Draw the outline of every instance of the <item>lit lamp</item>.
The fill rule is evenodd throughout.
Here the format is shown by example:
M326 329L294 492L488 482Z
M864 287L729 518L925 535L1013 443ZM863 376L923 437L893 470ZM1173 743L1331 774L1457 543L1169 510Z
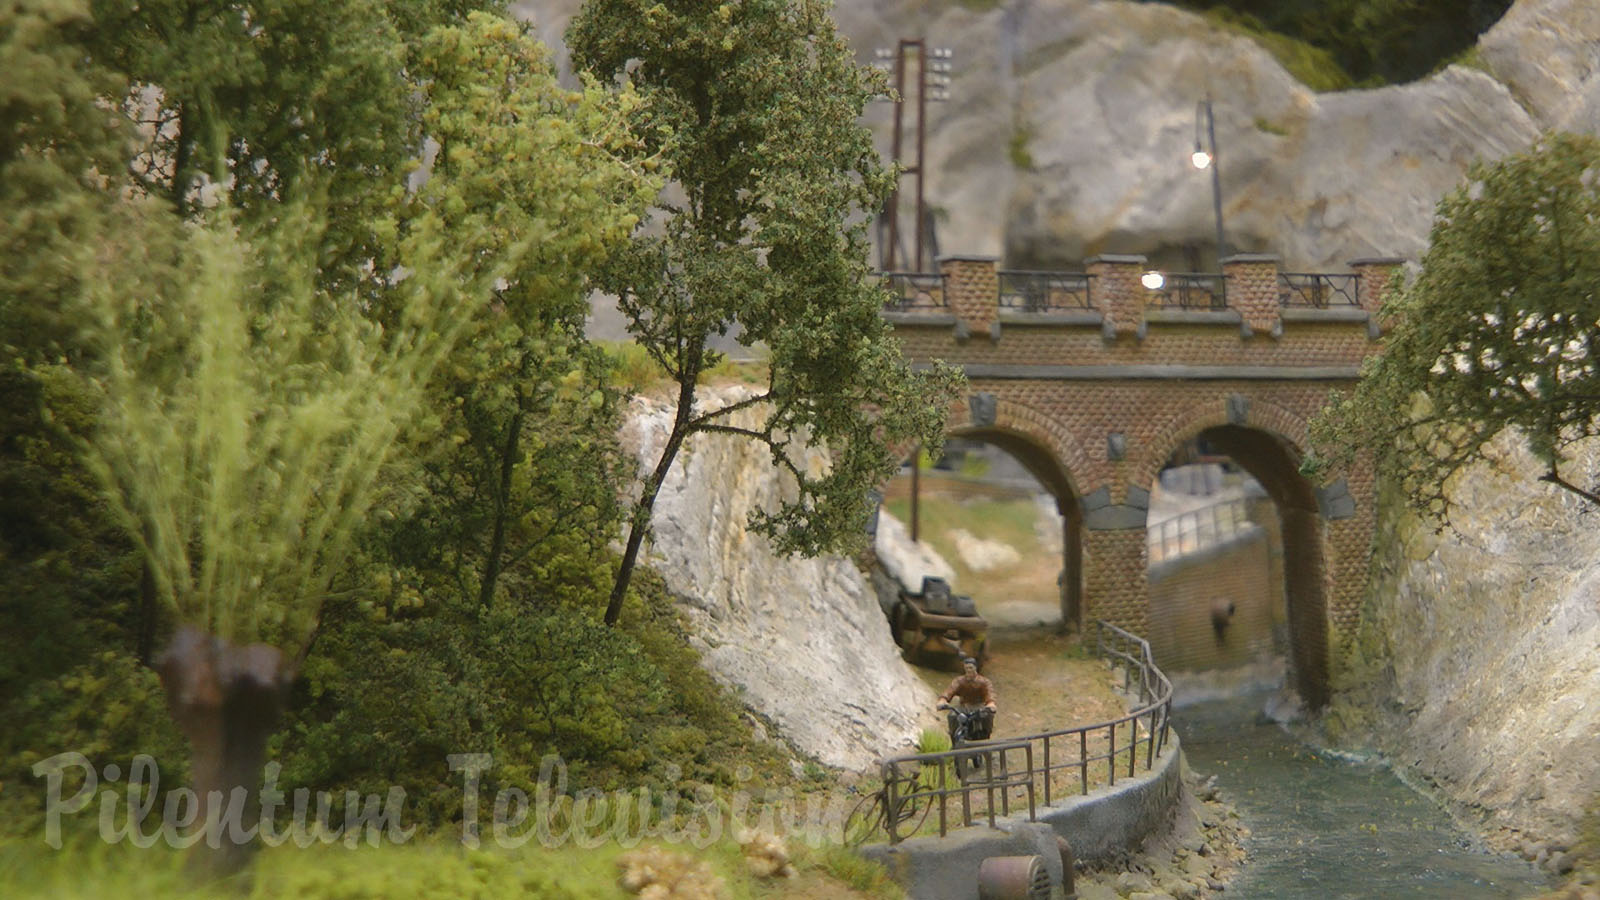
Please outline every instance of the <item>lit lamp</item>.
M1160 291L1164 285L1164 276L1158 271L1151 270L1145 273L1141 277L1141 283L1147 290L1154 291Z
M1219 167L1216 163L1217 150L1211 102L1208 98L1196 104L1195 141L1191 161L1196 169L1203 170L1209 168L1211 172L1218 264L1218 271L1221 272L1221 261L1227 254L1225 245L1220 194L1220 176ZM1201 118L1204 114L1206 136L1208 141L1208 147L1201 147Z

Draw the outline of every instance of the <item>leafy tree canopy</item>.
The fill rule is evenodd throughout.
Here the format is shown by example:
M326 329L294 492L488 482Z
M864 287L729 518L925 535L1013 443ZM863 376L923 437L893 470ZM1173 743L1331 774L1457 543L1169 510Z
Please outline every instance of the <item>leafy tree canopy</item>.
M1465 185L1440 202L1421 274L1409 287L1391 294L1386 310L1393 327L1381 355L1369 359L1354 394L1340 400L1315 423L1314 442L1340 450L1335 459L1348 460L1355 448L1369 448L1412 500L1425 511L1448 519L1450 476L1485 457L1485 444L1506 428L1521 434L1546 470L1540 478L1600 504L1592 473L1566 471L1566 451L1575 440L1600 434L1600 138L1557 133L1523 153L1471 168Z
M665 161L672 183L655 208L651 224L603 269L598 282L616 296L637 340L677 385L677 414L662 456L643 486L606 619L616 620L657 491L685 437L696 432L735 433L764 443L799 484L794 498L779 510L757 514L751 525L785 551L815 553L863 534L871 489L893 473L890 445L937 441L954 376L946 372L912 373L879 315L884 295L869 279L865 223L892 187L859 114L878 89L838 36L823 0L696 1L668 5L646 0L590 0L575 18L567 36L577 66L604 79L625 78L645 101L636 121L648 148ZM707 343L738 326L746 344L763 343L771 352L767 390L746 400L715 408L696 408L696 379L720 360ZM820 474L802 470L792 452L801 440L828 448L832 467ZM728 424L731 411L764 408L764 421L753 429Z

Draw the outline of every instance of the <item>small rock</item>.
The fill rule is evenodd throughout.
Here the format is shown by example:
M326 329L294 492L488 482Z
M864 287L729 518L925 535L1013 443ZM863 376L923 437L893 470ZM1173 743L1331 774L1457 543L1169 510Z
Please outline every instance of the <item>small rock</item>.
M1185 869L1189 874L1199 876L1208 876L1213 872L1213 867L1210 861L1202 857L1191 857L1185 864Z
M1562 852L1556 852L1550 856L1546 862L1546 868L1551 872L1557 875L1565 875L1573 871L1576 866L1576 862L1570 853Z
M1122 872L1116 879L1116 887L1119 892L1128 895L1140 892L1149 892L1153 887L1153 882L1147 874L1135 871Z

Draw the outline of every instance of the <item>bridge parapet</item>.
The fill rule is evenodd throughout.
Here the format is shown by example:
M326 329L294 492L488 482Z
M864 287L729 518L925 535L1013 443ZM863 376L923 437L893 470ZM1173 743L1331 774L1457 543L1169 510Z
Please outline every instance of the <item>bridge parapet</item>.
M953 317L958 341L982 333L998 340L1003 322L1035 324L1094 324L1096 319L1107 342L1123 337L1143 338L1149 321L1209 322L1236 325L1243 338L1257 333L1281 337L1285 321L1366 321L1374 338L1383 296L1403 260L1395 258L1364 258L1350 261L1351 273L1298 273L1281 271L1279 257L1265 254L1239 254L1222 259L1222 273L1164 273L1165 285L1152 289L1141 282L1148 269L1145 256L1104 254L1085 260L1085 272L1001 270L994 256L942 256L938 273L883 273L894 294L884 311L894 319L914 324L923 315L947 325Z

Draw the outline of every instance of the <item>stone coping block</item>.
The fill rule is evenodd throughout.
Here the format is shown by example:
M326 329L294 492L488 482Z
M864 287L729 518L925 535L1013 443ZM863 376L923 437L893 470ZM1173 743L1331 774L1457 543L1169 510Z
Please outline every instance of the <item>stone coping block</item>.
M937 257L936 264L942 264L948 262L962 262L999 263L1001 258L996 255L968 254L947 254Z
M1237 253L1220 259L1220 264L1225 265L1239 263L1268 263L1277 264L1281 262L1281 257L1275 254L1261 253Z
M1407 260L1401 257L1366 257L1348 260L1346 264L1353 268L1355 267L1379 265L1397 266L1405 264Z
M1185 324L1238 326L1243 319L1238 309L1214 310L1196 310L1153 308L1147 308L1145 312L1145 321L1152 324Z
M957 316L947 313L930 313L906 311L890 311L886 310L881 312L882 317L891 324L898 325L912 325L934 327L949 327L956 324Z
M1370 319L1370 314L1367 310L1355 307L1330 309L1300 308L1289 307L1282 310L1280 316L1286 322L1337 322L1364 323Z
M1001 309L998 320L1005 324L1028 326L1099 326L1103 320L1103 312L1096 310L1079 310L1063 312L1031 312Z
M1148 261L1147 257L1143 255L1101 254L1087 258L1084 262L1085 266L1097 264L1119 265L1145 265Z

